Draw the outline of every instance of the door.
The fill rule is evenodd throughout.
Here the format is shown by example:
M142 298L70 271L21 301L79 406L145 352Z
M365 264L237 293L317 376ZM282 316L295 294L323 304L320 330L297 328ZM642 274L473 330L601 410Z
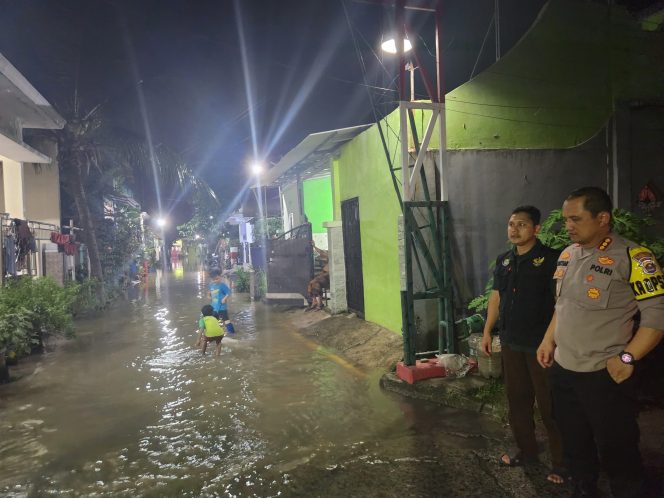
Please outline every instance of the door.
M364 297L361 242L360 229L359 199L358 197L341 202L343 231L344 251L346 274L346 285L347 303L349 310L356 312L360 317L364 318Z

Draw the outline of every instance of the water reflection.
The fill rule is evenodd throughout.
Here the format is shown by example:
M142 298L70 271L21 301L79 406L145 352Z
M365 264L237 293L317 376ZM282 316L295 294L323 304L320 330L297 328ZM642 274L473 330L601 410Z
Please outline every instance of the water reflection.
M102 316L79 322L77 339L40 358L34 374L3 388L0 409L0 466L0 494L4 496L38 496L50 494L112 496L265 496L292 495L311 496L321 483L322 475L344 468L355 468L357 482L363 482L362 472L405 458L433 465L432 455L419 455L416 427L424 412L414 404L379 391L377 373L363 371L345 362L342 358L293 332L282 314L233 294L229 309L238 333L223 340L221 357L205 356L193 348L199 311L205 300L206 280L202 271L185 273L183 279L159 271L145 284L127 289L127 299Z

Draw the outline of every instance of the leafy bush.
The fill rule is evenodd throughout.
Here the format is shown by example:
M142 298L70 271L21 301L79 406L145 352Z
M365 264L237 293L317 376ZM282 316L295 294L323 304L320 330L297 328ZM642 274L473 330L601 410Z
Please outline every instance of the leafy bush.
M254 297L262 297L266 295L267 291L267 277L266 272L262 269L257 269L255 273L255 278L257 289L257 295Z
M20 355L29 353L32 347L39 344L39 340L33 333L33 325L34 313L24 307L13 309L9 308L6 303L0 303L0 351L5 349Z
M613 231L618 234L651 250L659 262L664 261L664 238L653 237L648 234L648 230L655 222L651 217L642 218L629 211L621 209L613 209ZM542 223L538 237L542 243L555 249L561 250L570 245L571 242L565 229L561 209L552 211ZM483 294L473 299L468 305L469 309L478 312L486 310L493 283L492 276L486 286ZM491 261L490 269L492 274L495 261Z
M73 322L72 313L80 304L82 285L73 283L61 288L53 279L46 277L37 279L23 278L9 282L0 292L0 349L6 348L21 353L29 352L33 345L40 344L43 334L53 334L69 336L73 335Z
M236 292L250 292L250 273L242 268L238 267L235 274L236 278L235 283L235 288Z

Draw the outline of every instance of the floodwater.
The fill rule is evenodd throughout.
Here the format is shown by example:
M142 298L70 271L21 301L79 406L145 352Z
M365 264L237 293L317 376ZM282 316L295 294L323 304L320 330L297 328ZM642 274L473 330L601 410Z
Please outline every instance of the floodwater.
M25 374L17 381L0 387L0 496L427 496L510 496L510 492L478 470L493 452L503 429L484 417L407 399L381 391L377 383L381 373L355 368L293 331L283 313L235 293L229 307L237 333L223 340L221 356L203 355L193 347L199 310L206 301L205 273L179 270L152 278L147 286L131 286L127 297L101 316L77 321L77 339L59 343L43 356L24 360L32 366L14 369Z

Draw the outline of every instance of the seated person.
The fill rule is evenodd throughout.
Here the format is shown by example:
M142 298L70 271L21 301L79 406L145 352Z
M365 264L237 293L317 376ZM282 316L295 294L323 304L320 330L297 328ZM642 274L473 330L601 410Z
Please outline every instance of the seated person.
M322 298L323 294L323 289L329 288L330 282L329 274L326 270L320 273L313 279L309 282L307 292L310 305L305 311L315 310L317 311L323 309L324 305Z

